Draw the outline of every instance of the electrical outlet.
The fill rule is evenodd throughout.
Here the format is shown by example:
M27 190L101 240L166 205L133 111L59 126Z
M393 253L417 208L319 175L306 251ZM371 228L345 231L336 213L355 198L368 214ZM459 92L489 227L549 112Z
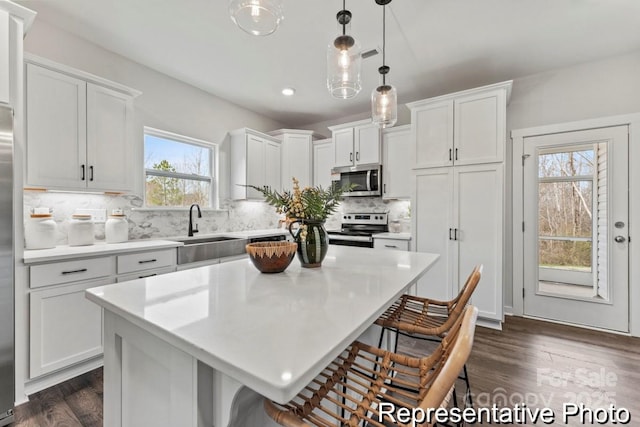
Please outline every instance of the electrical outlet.
M94 223L104 223L106 220L106 209L76 209L74 214L90 214Z

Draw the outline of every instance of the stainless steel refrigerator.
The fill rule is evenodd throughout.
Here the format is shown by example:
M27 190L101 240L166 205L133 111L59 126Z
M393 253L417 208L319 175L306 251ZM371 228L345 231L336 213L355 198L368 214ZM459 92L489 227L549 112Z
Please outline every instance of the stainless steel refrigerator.
M13 421L14 397L14 273L13 218L13 113L12 109L0 104L0 426L4 426Z

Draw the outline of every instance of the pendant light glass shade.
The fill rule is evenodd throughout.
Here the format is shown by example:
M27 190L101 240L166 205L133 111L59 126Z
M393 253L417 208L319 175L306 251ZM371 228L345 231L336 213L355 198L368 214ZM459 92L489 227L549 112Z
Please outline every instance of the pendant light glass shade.
M357 40L350 35L346 34L347 26L351 19L351 13L344 9L344 2L343 4L343 10L337 13L337 19L341 28L342 32L336 39L329 43L327 50L327 87L332 96L336 98L346 99L355 97L361 91L361 67L362 59L360 54L361 47Z
M376 3L383 6L383 47L382 51L383 55L383 65L378 70L382 78L382 84L373 90L371 98L372 114L372 122L382 128L391 127L397 123L397 92L395 87L387 83L386 77L390 70L386 63L386 6L392 0L376 0Z
M397 92L394 86L388 84L384 84L373 90L371 98L372 106L372 122L382 128L391 127L395 125L397 121Z
M283 5L282 0L231 0L229 3L229 13L232 20L236 25L244 31L252 35L263 36L271 34L276 31L280 23L284 19L283 12Z

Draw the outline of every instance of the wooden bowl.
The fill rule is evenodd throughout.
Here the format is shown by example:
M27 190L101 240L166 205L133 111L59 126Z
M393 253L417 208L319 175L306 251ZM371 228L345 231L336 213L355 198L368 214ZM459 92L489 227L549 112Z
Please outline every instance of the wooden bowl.
M296 242L280 241L273 242L260 242L250 243L246 245L246 251L255 267L263 273L278 273L284 271L289 265L295 255L298 246Z

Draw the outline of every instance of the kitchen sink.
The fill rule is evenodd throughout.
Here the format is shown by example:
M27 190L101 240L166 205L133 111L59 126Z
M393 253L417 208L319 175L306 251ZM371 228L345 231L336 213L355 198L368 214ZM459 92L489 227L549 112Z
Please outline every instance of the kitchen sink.
M178 265L240 255L246 253L245 245L249 243L248 239L216 236L207 238L197 238L173 239L177 241L184 243L184 246L178 247Z

